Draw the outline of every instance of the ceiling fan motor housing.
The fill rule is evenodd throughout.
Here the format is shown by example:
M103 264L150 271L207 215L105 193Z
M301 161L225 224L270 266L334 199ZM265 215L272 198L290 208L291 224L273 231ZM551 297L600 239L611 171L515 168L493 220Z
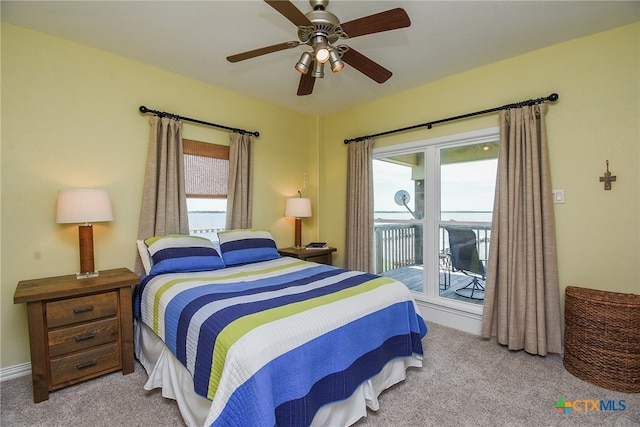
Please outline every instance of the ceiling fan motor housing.
M298 37L302 43L308 43L314 36L321 35L327 38L328 43L332 44L336 42L343 34L339 27L340 23L339 19L333 14L322 9L318 9L307 13L304 15L313 23L314 27L299 27L298 32Z

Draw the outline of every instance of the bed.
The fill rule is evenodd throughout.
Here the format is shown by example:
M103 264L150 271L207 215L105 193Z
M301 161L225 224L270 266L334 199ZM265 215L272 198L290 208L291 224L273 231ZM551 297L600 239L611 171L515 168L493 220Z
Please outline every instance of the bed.
M215 249L209 240L188 236L165 236L148 239L139 247L142 258L148 255L145 274L135 291L135 352L150 377L144 389L161 388L163 396L175 399L186 424L192 426L351 425L366 414L367 408L378 410L377 397L383 390L404 379L408 367L422 367L422 337L428 332L409 290L401 283L390 278L279 256L273 239L267 230L231 230L220 234L220 247Z

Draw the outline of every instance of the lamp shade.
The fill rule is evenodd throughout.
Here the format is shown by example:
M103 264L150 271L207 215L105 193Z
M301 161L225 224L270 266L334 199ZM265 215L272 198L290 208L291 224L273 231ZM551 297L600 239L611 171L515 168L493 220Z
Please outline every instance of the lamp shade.
M295 198L290 198L286 199L285 216L299 218L308 217L312 217L311 205L311 201L307 198L303 198L297 197Z
M58 194L56 223L83 223L109 221L113 221L113 212L108 190L100 189L70 189L66 190L60 190Z

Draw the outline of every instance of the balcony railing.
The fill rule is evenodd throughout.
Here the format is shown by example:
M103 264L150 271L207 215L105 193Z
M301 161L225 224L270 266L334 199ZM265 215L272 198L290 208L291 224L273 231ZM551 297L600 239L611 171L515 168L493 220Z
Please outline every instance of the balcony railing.
M375 259L375 267L378 274L403 267L417 265L422 265L422 226L414 224L390 224L375 224L374 229ZM488 259L491 230L490 224L462 224L456 222L452 223L442 223L439 228L439 252L445 257L449 252L448 233L444 227L453 226L471 228L476 236L476 243L480 260L486 265Z
M224 226L219 228L206 228L190 229L189 232L190 235L195 236L204 237L215 242L218 241L217 233L225 230Z
M383 224L374 226L375 255L376 257L376 273L381 273L406 266L416 265L416 248L419 247L417 240L416 226L409 224Z
M221 228L205 228L193 229L189 230L191 235L206 234L215 233L220 232L225 230L224 226Z

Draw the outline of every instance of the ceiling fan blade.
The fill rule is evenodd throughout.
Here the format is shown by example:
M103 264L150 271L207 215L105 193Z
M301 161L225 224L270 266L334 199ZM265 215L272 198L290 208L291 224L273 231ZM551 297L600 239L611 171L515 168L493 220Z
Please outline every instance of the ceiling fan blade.
M298 26L313 26L313 24L306 15L299 10L295 5L289 1L285 0L263 0L267 3L295 25Z
M405 10L401 8L395 8L387 11L378 13L340 24L341 28L350 38L407 27L411 26L411 22Z
M313 89L316 78L311 75L311 71L306 74L302 74L299 84L298 88L297 95L300 96L310 95L313 91Z
M378 83L383 83L389 79L392 75L392 72L383 67L367 57L351 48L350 48L344 52L342 58L343 61L369 77Z
M300 44L300 42L294 41L290 41L282 43L261 48L229 56L226 58L228 61L233 63L248 59L267 54L279 51L296 47Z

